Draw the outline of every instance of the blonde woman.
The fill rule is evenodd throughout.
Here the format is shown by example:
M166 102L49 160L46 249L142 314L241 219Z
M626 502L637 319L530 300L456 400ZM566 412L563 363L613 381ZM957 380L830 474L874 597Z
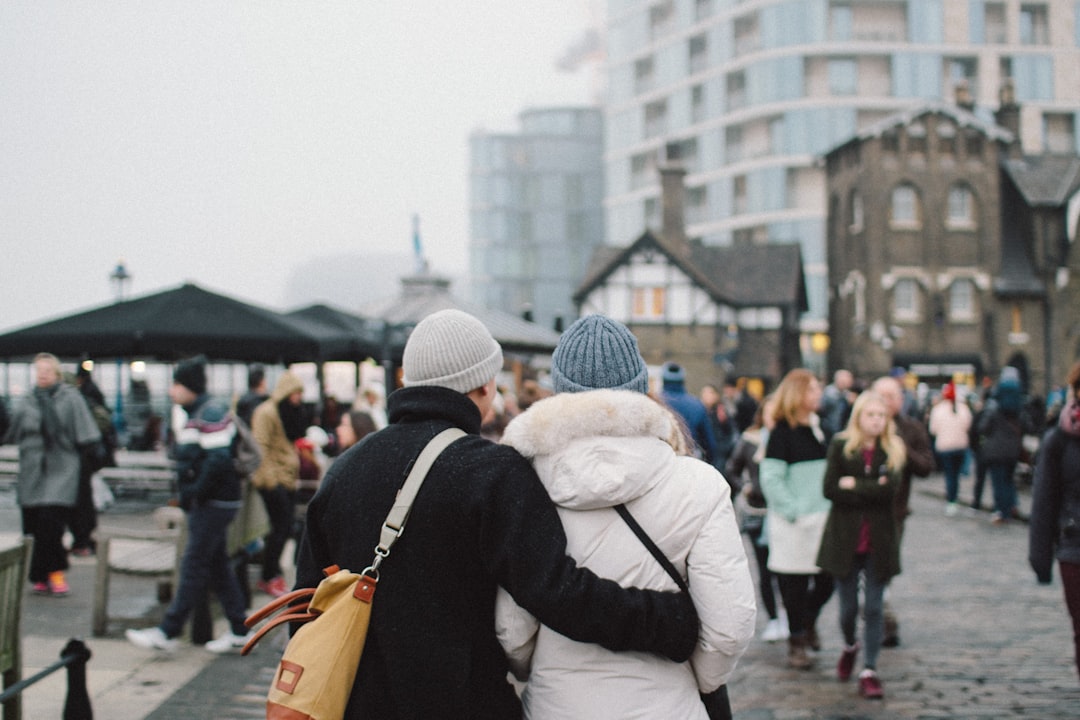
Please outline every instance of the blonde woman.
M775 424L769 435L764 457L759 468L760 483L768 508L766 520L769 546L768 568L776 575L782 599L788 615L789 635L788 665L796 669L809 670L814 663L806 651L821 649L815 626L821 610L833 592L833 579L816 565L816 555L830 506L822 491L826 452L825 440L816 411L822 396L822 388L816 377L807 369L794 369L787 374L775 391L776 404L773 414Z
M840 625L846 643L836 669L839 679L846 682L851 676L859 649L856 639L856 625L859 608L858 593L861 575L863 581L864 607L865 668L859 676L859 694L871 699L881 699L884 693L875 669L884 631L883 612L883 593L891 578L900 572L898 532L892 509L906 460L905 444L897 434L885 400L872 390L857 397L847 429L834 438L828 449L824 491L832 504L817 561L820 566L834 576L840 603Z

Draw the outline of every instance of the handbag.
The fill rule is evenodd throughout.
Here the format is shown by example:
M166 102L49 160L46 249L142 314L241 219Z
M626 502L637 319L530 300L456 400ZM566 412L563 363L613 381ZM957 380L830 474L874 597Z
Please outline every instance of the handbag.
M623 503L613 507L638 538L675 582L682 592L688 593L689 589L685 581L670 561L638 523ZM732 720L733 716L730 706L730 701L726 684L711 693L701 693L701 699L705 707L710 720Z
M251 627L280 610L285 609L256 632L240 652L245 656L267 632L285 623L304 622L293 635L285 649L267 696L266 717L270 720L338 720L344 716L366 640L373 599L379 578L379 567L402 532L414 499L434 461L449 444L466 434L458 428L450 428L436 435L420 453L399 492L382 528L372 564L358 574L334 566L324 569L326 576L316 588L300 588L274 600L247 618L246 625Z

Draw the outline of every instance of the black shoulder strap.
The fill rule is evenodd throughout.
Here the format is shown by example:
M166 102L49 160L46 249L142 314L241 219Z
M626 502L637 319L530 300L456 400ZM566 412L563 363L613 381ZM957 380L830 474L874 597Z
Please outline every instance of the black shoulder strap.
M688 586L671 562L658 547L651 538L636 521L624 504L620 504L613 507L643 544L671 577L683 592L688 592Z

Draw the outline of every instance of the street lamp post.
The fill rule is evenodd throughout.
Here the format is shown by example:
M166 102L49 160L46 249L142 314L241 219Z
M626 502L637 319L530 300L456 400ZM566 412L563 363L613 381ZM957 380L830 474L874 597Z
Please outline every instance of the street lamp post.
M118 436L122 438L126 430L126 424L123 412L122 375L123 363L123 358L118 356L116 363L117 374L116 389L116 396L113 415L113 424ZM125 283L131 280L131 276L127 271L124 261L120 258L109 279L115 284L116 292L116 300L118 304L123 302L124 296Z

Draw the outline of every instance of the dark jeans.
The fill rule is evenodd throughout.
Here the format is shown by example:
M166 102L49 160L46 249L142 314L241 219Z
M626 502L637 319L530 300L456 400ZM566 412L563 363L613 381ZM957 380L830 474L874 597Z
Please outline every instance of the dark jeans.
M1016 463L1001 464L997 463L988 463L987 469L992 485L994 501L994 511L1005 519L1009 519L1017 505L1017 491L1013 477L1015 472Z
M246 608L242 591L227 554L226 546L228 525L238 512L237 508L196 505L187 514L188 532L187 544L182 561L179 585L176 594L163 619L161 629L170 638L181 634L185 622L209 589L216 594L234 634L243 635L248 632L244 624Z
M73 536L72 549L91 549L96 546L91 534L97 526L97 510L93 500L92 479L92 474L82 470L80 473L78 493L75 506L71 510L68 526Z
M1074 660L1077 665L1078 672L1080 672L1080 564L1059 561L1059 565L1067 608L1072 621L1074 648Z
M938 455L944 475L947 501L954 504L957 500L959 485L959 476L967 453L966 449L939 452Z
M850 572L847 577L837 578L836 585L839 601L840 625L847 646L853 646L856 641L856 626L859 609L859 597L860 575L862 579L864 602L864 625L865 667L876 670L876 662L881 649L884 631L883 600L884 591L887 583L881 583L876 579L871 554L857 554Z
M822 572L816 575L800 575L776 573L780 592L788 617L790 637L794 639L803 639L811 629L815 628L821 610L831 596L834 589L834 580L828 573Z
M972 507L976 509L981 509L981 505L987 474L987 466L976 458L974 461L974 481Z
M281 486L270 489L260 489L259 492L263 500L271 526L270 532L265 539L262 568L262 580L268 581L283 574L280 562L284 546L291 536L294 521L296 498L296 493Z
M46 583L51 572L67 570L68 566L67 553L63 545L63 535L71 509L66 506L48 505L23 507L21 511L24 534L31 535L34 540L29 570L29 579L31 583Z

